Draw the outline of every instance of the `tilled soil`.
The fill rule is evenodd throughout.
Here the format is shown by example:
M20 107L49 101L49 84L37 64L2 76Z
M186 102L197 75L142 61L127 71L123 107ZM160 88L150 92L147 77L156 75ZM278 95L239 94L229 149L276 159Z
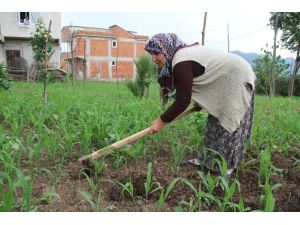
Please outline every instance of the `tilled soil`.
M32 192L37 206L37 211L53 211L64 212L79 211L83 212L96 210L85 199L80 192L93 193L93 200L96 204L98 198L98 210L102 211L127 212L131 211L138 212L152 212L157 211L157 200L159 199L160 191L155 192L146 197L144 184L146 181L148 159L134 160L127 162L127 165L121 165L116 168L113 168L111 159L107 158L104 168L99 175L91 172L88 179L82 174L83 168L80 163L70 161L58 169L53 162L42 166L48 170L35 172ZM282 171L271 177L271 186L279 182L283 185L274 191L274 196L276 200L275 211L300 211L300 191L299 187L300 179L300 168L293 165L294 161L292 157L298 154L292 151L288 156L277 152L272 155L272 164ZM186 178L197 188L200 183L200 179L197 172L199 168L193 165L186 165L175 171L172 165L172 158L167 154L163 154L153 162L153 181L159 182L161 186L166 189L171 182L177 178ZM250 210L263 210L263 206L260 199L264 189L259 184L258 171L254 169L246 169L241 166L238 170L233 173L231 179L237 179L240 184L241 192L245 206L250 208ZM176 211L181 201L189 202L190 197L196 200L195 195L191 188L179 181L171 192L161 210L164 211ZM133 197L124 190L123 194L121 188L111 181L118 181L124 184L130 181L133 185ZM220 209L215 205L208 205L204 203L201 210L204 211L219 211ZM224 191L218 187L212 192L216 196L224 196ZM237 192L233 195L233 202L238 204L239 200L239 196ZM181 205L183 210L187 212L188 208ZM294 151L299 152L299 148ZM93 181L93 185L88 183Z

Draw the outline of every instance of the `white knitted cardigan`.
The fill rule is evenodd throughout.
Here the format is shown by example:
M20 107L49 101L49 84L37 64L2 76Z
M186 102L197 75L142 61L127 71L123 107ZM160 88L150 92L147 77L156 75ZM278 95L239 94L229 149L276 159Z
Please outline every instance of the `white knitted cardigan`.
M202 46L191 46L179 50L174 56L172 63L173 68L178 63L184 61L196 61L205 67L205 73L193 79L192 100L198 104L210 114L217 118L222 126L231 133L235 131L239 126L242 119L246 111L250 105L251 96L244 86L245 83L250 83L253 88L256 77L250 65L244 60L237 55L213 49L209 49Z

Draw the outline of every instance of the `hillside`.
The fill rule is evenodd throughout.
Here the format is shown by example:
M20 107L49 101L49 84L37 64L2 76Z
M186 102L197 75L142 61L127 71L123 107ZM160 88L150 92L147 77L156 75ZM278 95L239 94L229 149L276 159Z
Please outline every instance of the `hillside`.
M265 55L261 54L253 53L246 53L239 51L234 51L230 52L238 55L245 59L251 66L253 65L253 61L257 58L261 58ZM291 65L294 59L291 57L286 57L288 58L284 58L286 63L290 64Z

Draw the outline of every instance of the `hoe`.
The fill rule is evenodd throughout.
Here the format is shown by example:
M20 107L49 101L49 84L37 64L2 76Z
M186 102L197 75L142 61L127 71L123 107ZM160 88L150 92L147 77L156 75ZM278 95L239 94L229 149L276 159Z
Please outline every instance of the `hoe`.
M90 167L91 165L91 161L103 156L111 153L114 151L139 139L150 134L150 127L147 128L136 133L130 136L112 144L109 146L105 147L90 154L82 157L78 160L84 165ZM199 107L194 107L187 110L185 111L176 118L175 120L177 120L188 115L193 112L198 111L199 111Z

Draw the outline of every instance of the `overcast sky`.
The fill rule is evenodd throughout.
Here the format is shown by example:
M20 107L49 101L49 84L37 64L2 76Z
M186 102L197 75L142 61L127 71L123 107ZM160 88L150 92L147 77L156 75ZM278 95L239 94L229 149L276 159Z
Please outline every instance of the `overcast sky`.
M191 12L187 13L181 12L149 12L142 13L140 12L113 12L115 13L101 12L97 13L93 12L80 13L68 12L61 13L62 22L62 26L74 25L75 26L87 26L105 28L116 24L127 30L137 32L138 34L151 36L157 33L172 32L177 33L182 39L188 43L192 43L197 41L201 43L201 33L203 25L204 12ZM227 50L227 26L229 23L230 51L238 50L249 53L252 52L257 53L261 53L261 49L268 44L270 51L273 44L274 31L268 26L270 14L269 12L256 12L254 17L252 12L236 12L225 11L221 12L208 12L206 27L205 46ZM288 50L280 50L277 52L284 57L293 56Z
M20 11L45 12L62 12L61 17L61 25L88 26L94 27L107 28L112 25L116 24L130 31L136 31L138 34L150 36L162 32L173 32L178 34L186 43L201 42L201 34L203 23L204 11L208 12L206 31L205 46L227 50L227 24L229 24L230 47L230 51L237 50L247 52L261 53L261 49L268 43L270 51L273 44L274 32L267 26L271 11L300 11L300 7L299 0L188 0L54 0L48 1L26 0L10 0L2 2L0 11L16 12ZM288 50L280 50L277 52L284 57L296 55L295 53L291 54Z

